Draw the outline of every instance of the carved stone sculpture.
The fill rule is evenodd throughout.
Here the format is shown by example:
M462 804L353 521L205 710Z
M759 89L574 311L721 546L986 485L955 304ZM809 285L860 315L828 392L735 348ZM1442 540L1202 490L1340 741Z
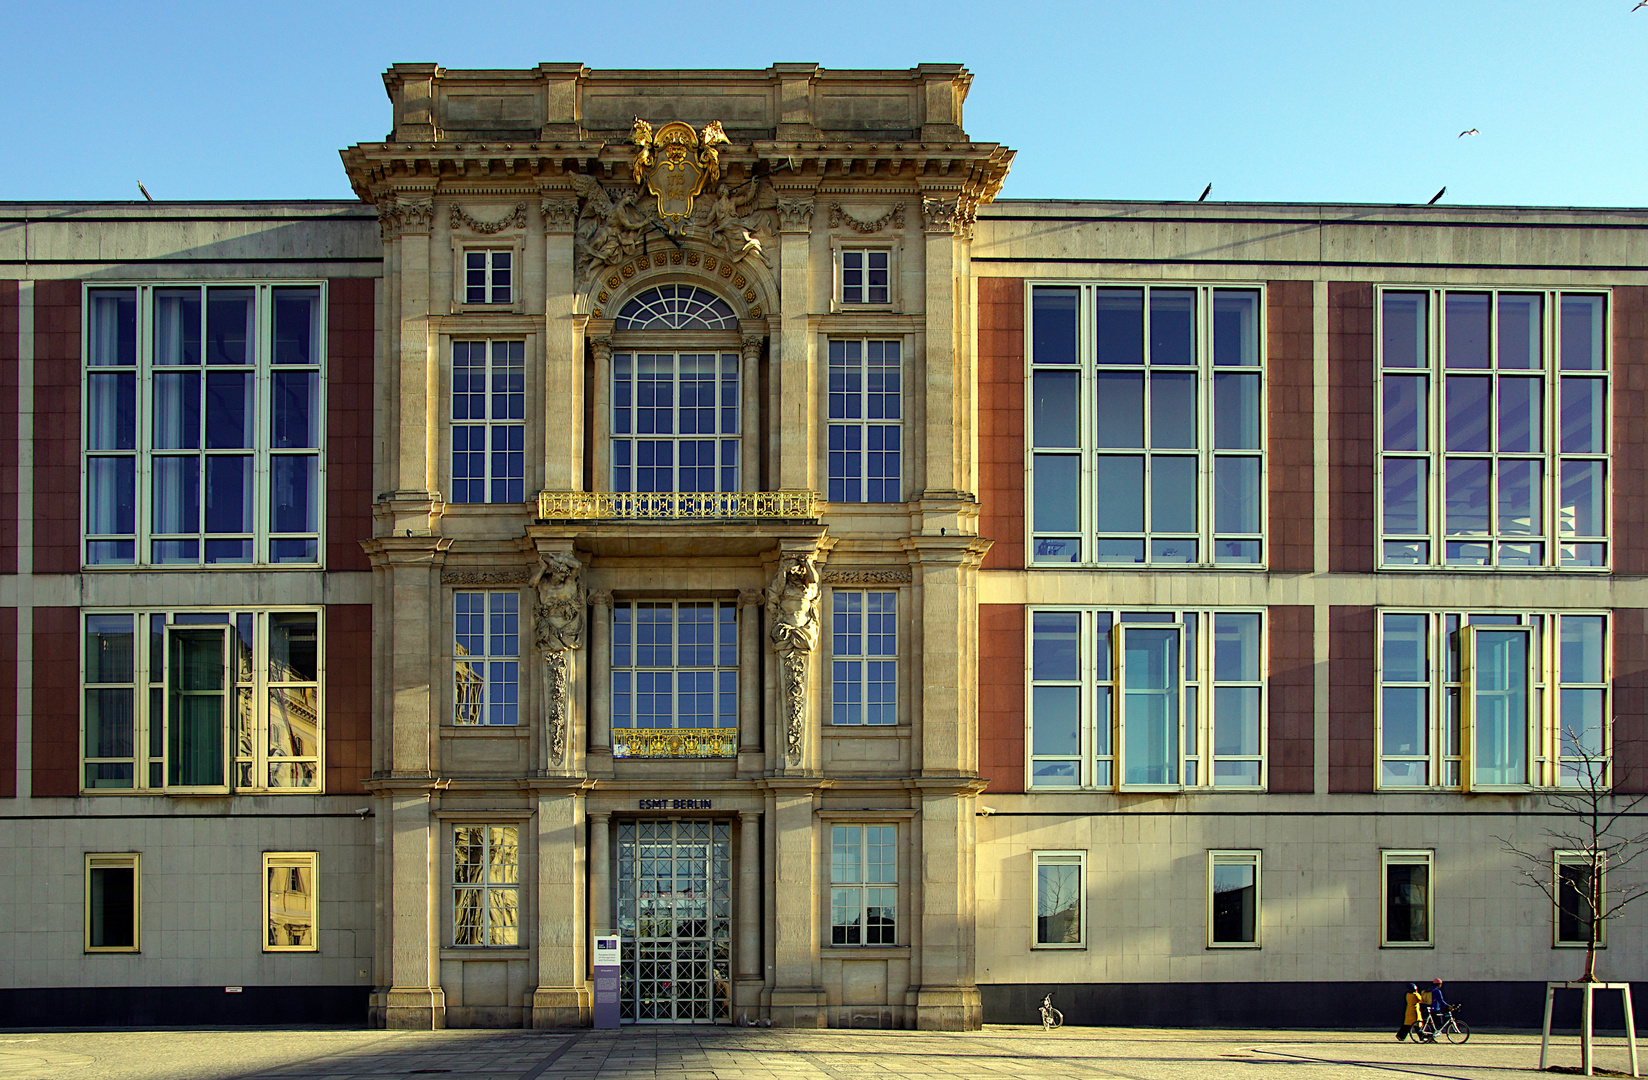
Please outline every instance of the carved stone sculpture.
M586 628L587 595L582 576L582 564L571 555L553 554L545 557L531 582L537 593L534 627L535 644L543 653L546 666L547 727L550 759L559 764L564 758L569 721L569 695L570 651L584 647Z
M821 627L819 606L820 570L811 556L788 555L783 560L767 591L771 639L780 664L782 680L781 689L782 710L786 725L788 758L797 762L802 754L808 658L818 644Z
M625 190L616 195L611 194L594 178L584 174L572 174L573 186L583 201L575 233L574 246L577 278L586 282L592 269L617 261L622 256L632 254L641 249L649 222L644 212L636 205L638 193L634 190Z
M764 253L763 244L758 235L761 222L751 211L756 207L759 193L756 185L749 185L746 192L735 198L731 188L723 183L710 203L710 209L705 225L710 243L728 252L733 263L751 257L770 267L771 263Z

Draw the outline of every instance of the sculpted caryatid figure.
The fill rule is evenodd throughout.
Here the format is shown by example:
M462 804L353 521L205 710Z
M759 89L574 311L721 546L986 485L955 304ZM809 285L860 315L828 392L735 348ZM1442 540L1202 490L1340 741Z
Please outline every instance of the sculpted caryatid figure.
M787 730L787 754L791 761L798 761L802 754L808 656L818 644L820 632L819 597L820 572L811 556L789 555L784 558L767 591L771 638L779 660L783 682L782 698Z
M553 554L545 557L531 582L537 594L534 628L535 643L543 653L546 667L547 695L546 707L550 758L559 764L565 752L568 712L569 651L581 648L585 639L587 598L579 561L569 554Z
M553 554L544 558L531 581L537 592L535 619L535 640L538 647L546 652L582 648L585 636L587 599L581 573L583 567L575 557L563 554Z
M767 590L768 608L772 622L770 633L775 649L781 654L794 651L809 653L817 646L820 632L819 604L820 588L820 573L813 559L806 556L791 555L785 557Z

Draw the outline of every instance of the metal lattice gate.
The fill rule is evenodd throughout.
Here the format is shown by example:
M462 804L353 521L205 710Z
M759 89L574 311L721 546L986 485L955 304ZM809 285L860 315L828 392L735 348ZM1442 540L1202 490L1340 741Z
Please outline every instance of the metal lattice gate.
M730 824L705 820L640 820L619 822L616 872L619 930L622 935L620 1016L625 1023L730 1023Z

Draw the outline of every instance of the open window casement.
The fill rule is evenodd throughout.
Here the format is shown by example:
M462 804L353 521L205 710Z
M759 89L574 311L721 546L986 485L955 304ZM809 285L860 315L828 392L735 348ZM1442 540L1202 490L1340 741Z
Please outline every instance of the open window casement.
M166 630L165 713L165 770L167 791L176 794L222 794L228 792L229 708L229 625L196 626L167 626Z
M1121 692L1114 696L1115 745L1121 757L1120 786L1123 790L1175 789L1181 786L1180 770L1184 754L1184 625L1179 623L1118 623L1112 630L1113 656Z
M1461 693L1461 742L1465 759L1461 782L1465 791L1505 790L1526 787L1530 782L1530 748L1533 723L1533 652L1530 626L1491 626L1470 624L1460 629Z

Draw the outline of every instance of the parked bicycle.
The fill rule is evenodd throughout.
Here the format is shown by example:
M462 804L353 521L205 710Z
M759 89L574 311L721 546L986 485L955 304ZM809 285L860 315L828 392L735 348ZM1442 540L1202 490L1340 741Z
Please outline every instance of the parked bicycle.
M1469 1025L1458 1018L1457 1014L1462 1006L1452 1005L1447 1007L1441 1015L1429 1014L1425 1016L1419 1029L1420 1040L1435 1042L1439 1034L1447 1038L1450 1043L1462 1044L1468 1041L1471 1033Z
M1062 1012L1052 1006L1052 992L1043 997L1039 1009L1041 1020L1045 1030L1051 1031L1061 1026L1064 1020Z

